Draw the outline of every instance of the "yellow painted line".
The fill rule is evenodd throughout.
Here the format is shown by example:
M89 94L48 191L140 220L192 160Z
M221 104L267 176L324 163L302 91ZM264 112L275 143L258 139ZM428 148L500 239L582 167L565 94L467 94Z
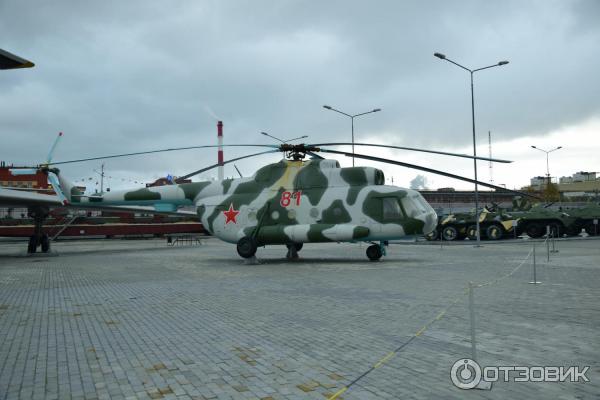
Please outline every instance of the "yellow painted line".
M330 397L329 398L328 400L334 400L336 399L348 389L348 387L344 387Z
M438 314L435 318L435 320L438 320L443 317L443 316L446 312L448 310L444 310Z
M387 354L387 355L374 365L374 368L378 368L382 365L388 360L393 357L396 353L393 351Z
M432 325L443 317L449 310L452 307L460 301L469 290L466 286L462 291L462 293L455 297L443 310L438 313L436 317L428 322L405 343L394 351L392 351L376 363L371 370L367 371L358 378L353 381L347 386L344 387L327 399L328 400L335 400L352 386L375 369L379 368L386 362L394 356L405 346L409 344L413 338L417 338L427 330ZM495 284L504 279L514 274L519 269L522 267L532 254L532 250L530 250L529 254L521 261L517 267L507 274L491 281L476 285L473 287L482 287Z
M419 336L426 330L427 326L428 325L424 326L413 336L419 337L417 336Z

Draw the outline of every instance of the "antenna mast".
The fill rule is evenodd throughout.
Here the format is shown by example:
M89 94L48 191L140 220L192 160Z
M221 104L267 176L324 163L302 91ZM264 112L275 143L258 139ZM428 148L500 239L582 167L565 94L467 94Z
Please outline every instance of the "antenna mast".
M491 135L491 131L488 131L488 135L489 153L489 157L491 160L492 156L492 148ZM489 169L490 183L494 184L493 183L494 181L493 178L493 165L492 161L489 161Z

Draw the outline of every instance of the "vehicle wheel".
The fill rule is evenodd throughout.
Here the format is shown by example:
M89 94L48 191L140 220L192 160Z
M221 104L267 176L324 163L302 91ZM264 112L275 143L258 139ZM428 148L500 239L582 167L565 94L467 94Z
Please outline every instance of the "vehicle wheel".
M477 238L477 226L475 225L470 225L466 230L466 235L469 240L476 240ZM480 230L480 234L482 233Z
M438 239L438 232L437 228L431 232L425 235L425 239L429 241L434 241Z
M49 238L47 234L44 234L41 239L41 248L42 252L46 253L49 252L50 248L50 242Z
M243 237L238 241L237 246L237 251L240 256L244 258L250 258L254 256L257 250L257 244L255 239L250 237Z
M600 229L597 225L592 224L594 223L589 223L585 225L585 227L586 233L590 236L596 236L598 232Z
M453 226L447 226L443 228L442 232L442 236L444 240L448 241L452 241L457 239L459 234L457 228Z
M35 236L31 236L29 239L27 252L31 254L35 253L36 251L37 245L37 241Z
M366 251L366 254L370 261L375 261L379 260L382 256L383 255L380 246L375 244L368 247Z
M534 238L538 238L544 235L544 229L541 224L535 223L531 223L526 226L525 231L525 232L529 237Z
M503 230L501 226L494 224L489 226L486 230L486 234L488 239L493 240L498 240L502 238L503 234Z

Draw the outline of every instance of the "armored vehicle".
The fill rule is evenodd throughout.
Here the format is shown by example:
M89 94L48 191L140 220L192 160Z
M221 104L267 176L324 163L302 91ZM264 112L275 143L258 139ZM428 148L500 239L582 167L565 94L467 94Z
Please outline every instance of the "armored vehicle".
M591 236L597 236L600 232L600 228L599 224L600 216L600 204L595 203L581 208L573 208L564 211L572 217L576 219L571 229L573 232L580 233L582 229L585 229L586 233Z
M437 239L441 233L443 240L447 241L460 240L467 238L471 240L476 240L477 224L474 211L469 213L455 213L440 218L435 232L425 237L429 240ZM496 240L512 235L515 224L513 215L493 206L485 209L480 213L480 231L481 239Z

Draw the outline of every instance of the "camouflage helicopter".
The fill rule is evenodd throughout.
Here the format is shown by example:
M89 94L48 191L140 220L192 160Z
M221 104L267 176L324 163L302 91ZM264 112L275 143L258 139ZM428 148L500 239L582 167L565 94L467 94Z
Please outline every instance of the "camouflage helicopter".
M358 167L342 168L337 160L323 158L316 153L334 154L407 167L474 183L472 179L429 168L394 160L322 147L348 145L352 143L286 144L279 145L235 144L224 147L241 146L266 147L270 150L224 161L179 177L173 185L110 192L86 196L60 174L54 165L109 158L197 148L214 148L218 145L194 146L48 163L44 165L52 181L59 180L54 186L61 203L78 208L97 208L127 206L148 206L159 212L176 212L179 206L194 206L199 219L209 233L227 242L237 244L237 253L244 258L254 257L258 247L269 245L287 245L287 258L296 258L304 243L333 242L367 242L373 244L366 249L368 260L377 261L385 254L388 241L416 235L425 235L436 228L437 214L417 191L386 184L383 171L372 167ZM188 183L178 182L216 167L242 159L277 152L285 153L283 160L261 167L252 177ZM473 159L468 155L396 146L364 143L354 145L418 151ZM511 161L478 157L478 159L506 163ZM504 189L484 182L477 182L482 186Z

